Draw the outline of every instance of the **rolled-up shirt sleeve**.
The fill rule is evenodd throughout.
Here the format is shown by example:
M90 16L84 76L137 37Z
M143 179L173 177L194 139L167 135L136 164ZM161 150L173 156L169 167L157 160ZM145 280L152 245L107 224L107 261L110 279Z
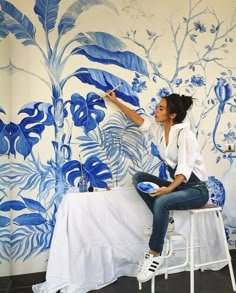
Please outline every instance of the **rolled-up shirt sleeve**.
M193 170L196 160L196 154L198 153L197 149L198 145L195 137L189 133L188 132L188 136L185 131L182 132L180 136L178 142L179 140L178 157L178 162L177 167L175 172L175 176L180 174L184 175L186 179L185 181L186 183L189 179Z
M144 115L142 115L142 117L144 120L143 124L138 128L143 132L150 132L150 129L153 122L152 121L148 116Z

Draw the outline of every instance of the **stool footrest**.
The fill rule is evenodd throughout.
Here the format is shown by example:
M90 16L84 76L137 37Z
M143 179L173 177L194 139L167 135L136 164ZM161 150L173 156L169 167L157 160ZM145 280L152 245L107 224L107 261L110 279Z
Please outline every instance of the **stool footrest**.
M228 259L220 259L222 260L213 261L205 263L198 264L194 264L194 268L195 266L196 268L204 266L218 263L225 262L227 263L228 261Z
M167 234L167 239L171 241L172 240L178 240L182 239L185 240L185 239L184 235L176 232L171 232Z

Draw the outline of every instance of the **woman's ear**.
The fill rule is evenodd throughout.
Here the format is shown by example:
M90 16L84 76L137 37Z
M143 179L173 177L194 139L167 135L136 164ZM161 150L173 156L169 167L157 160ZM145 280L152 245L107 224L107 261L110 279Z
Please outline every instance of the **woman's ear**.
M169 114L170 119L173 120L174 120L177 115L176 113L171 113L173 114Z

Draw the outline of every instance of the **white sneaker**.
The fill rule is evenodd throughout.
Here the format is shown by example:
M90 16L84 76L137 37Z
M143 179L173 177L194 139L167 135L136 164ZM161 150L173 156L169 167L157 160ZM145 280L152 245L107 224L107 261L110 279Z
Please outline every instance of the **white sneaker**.
M137 276L137 280L140 282L145 282L151 279L155 275L157 271L163 263L164 259L162 256L159 256L155 257L154 255L146 253L144 256L144 260L142 265L140 266L139 271Z
M167 229L167 233L170 233L175 231L175 225L174 220L171 216L169 219L169 223ZM148 227L147 227L144 232L144 235L147 236L151 236L152 232L152 226Z

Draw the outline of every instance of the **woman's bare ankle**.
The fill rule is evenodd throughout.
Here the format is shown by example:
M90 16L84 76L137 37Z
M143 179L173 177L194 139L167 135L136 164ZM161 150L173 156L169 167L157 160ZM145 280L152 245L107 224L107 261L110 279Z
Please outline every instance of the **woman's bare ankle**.
M160 253L156 251L152 250L150 250L149 253L150 254L154 255L154 257L160 256Z

